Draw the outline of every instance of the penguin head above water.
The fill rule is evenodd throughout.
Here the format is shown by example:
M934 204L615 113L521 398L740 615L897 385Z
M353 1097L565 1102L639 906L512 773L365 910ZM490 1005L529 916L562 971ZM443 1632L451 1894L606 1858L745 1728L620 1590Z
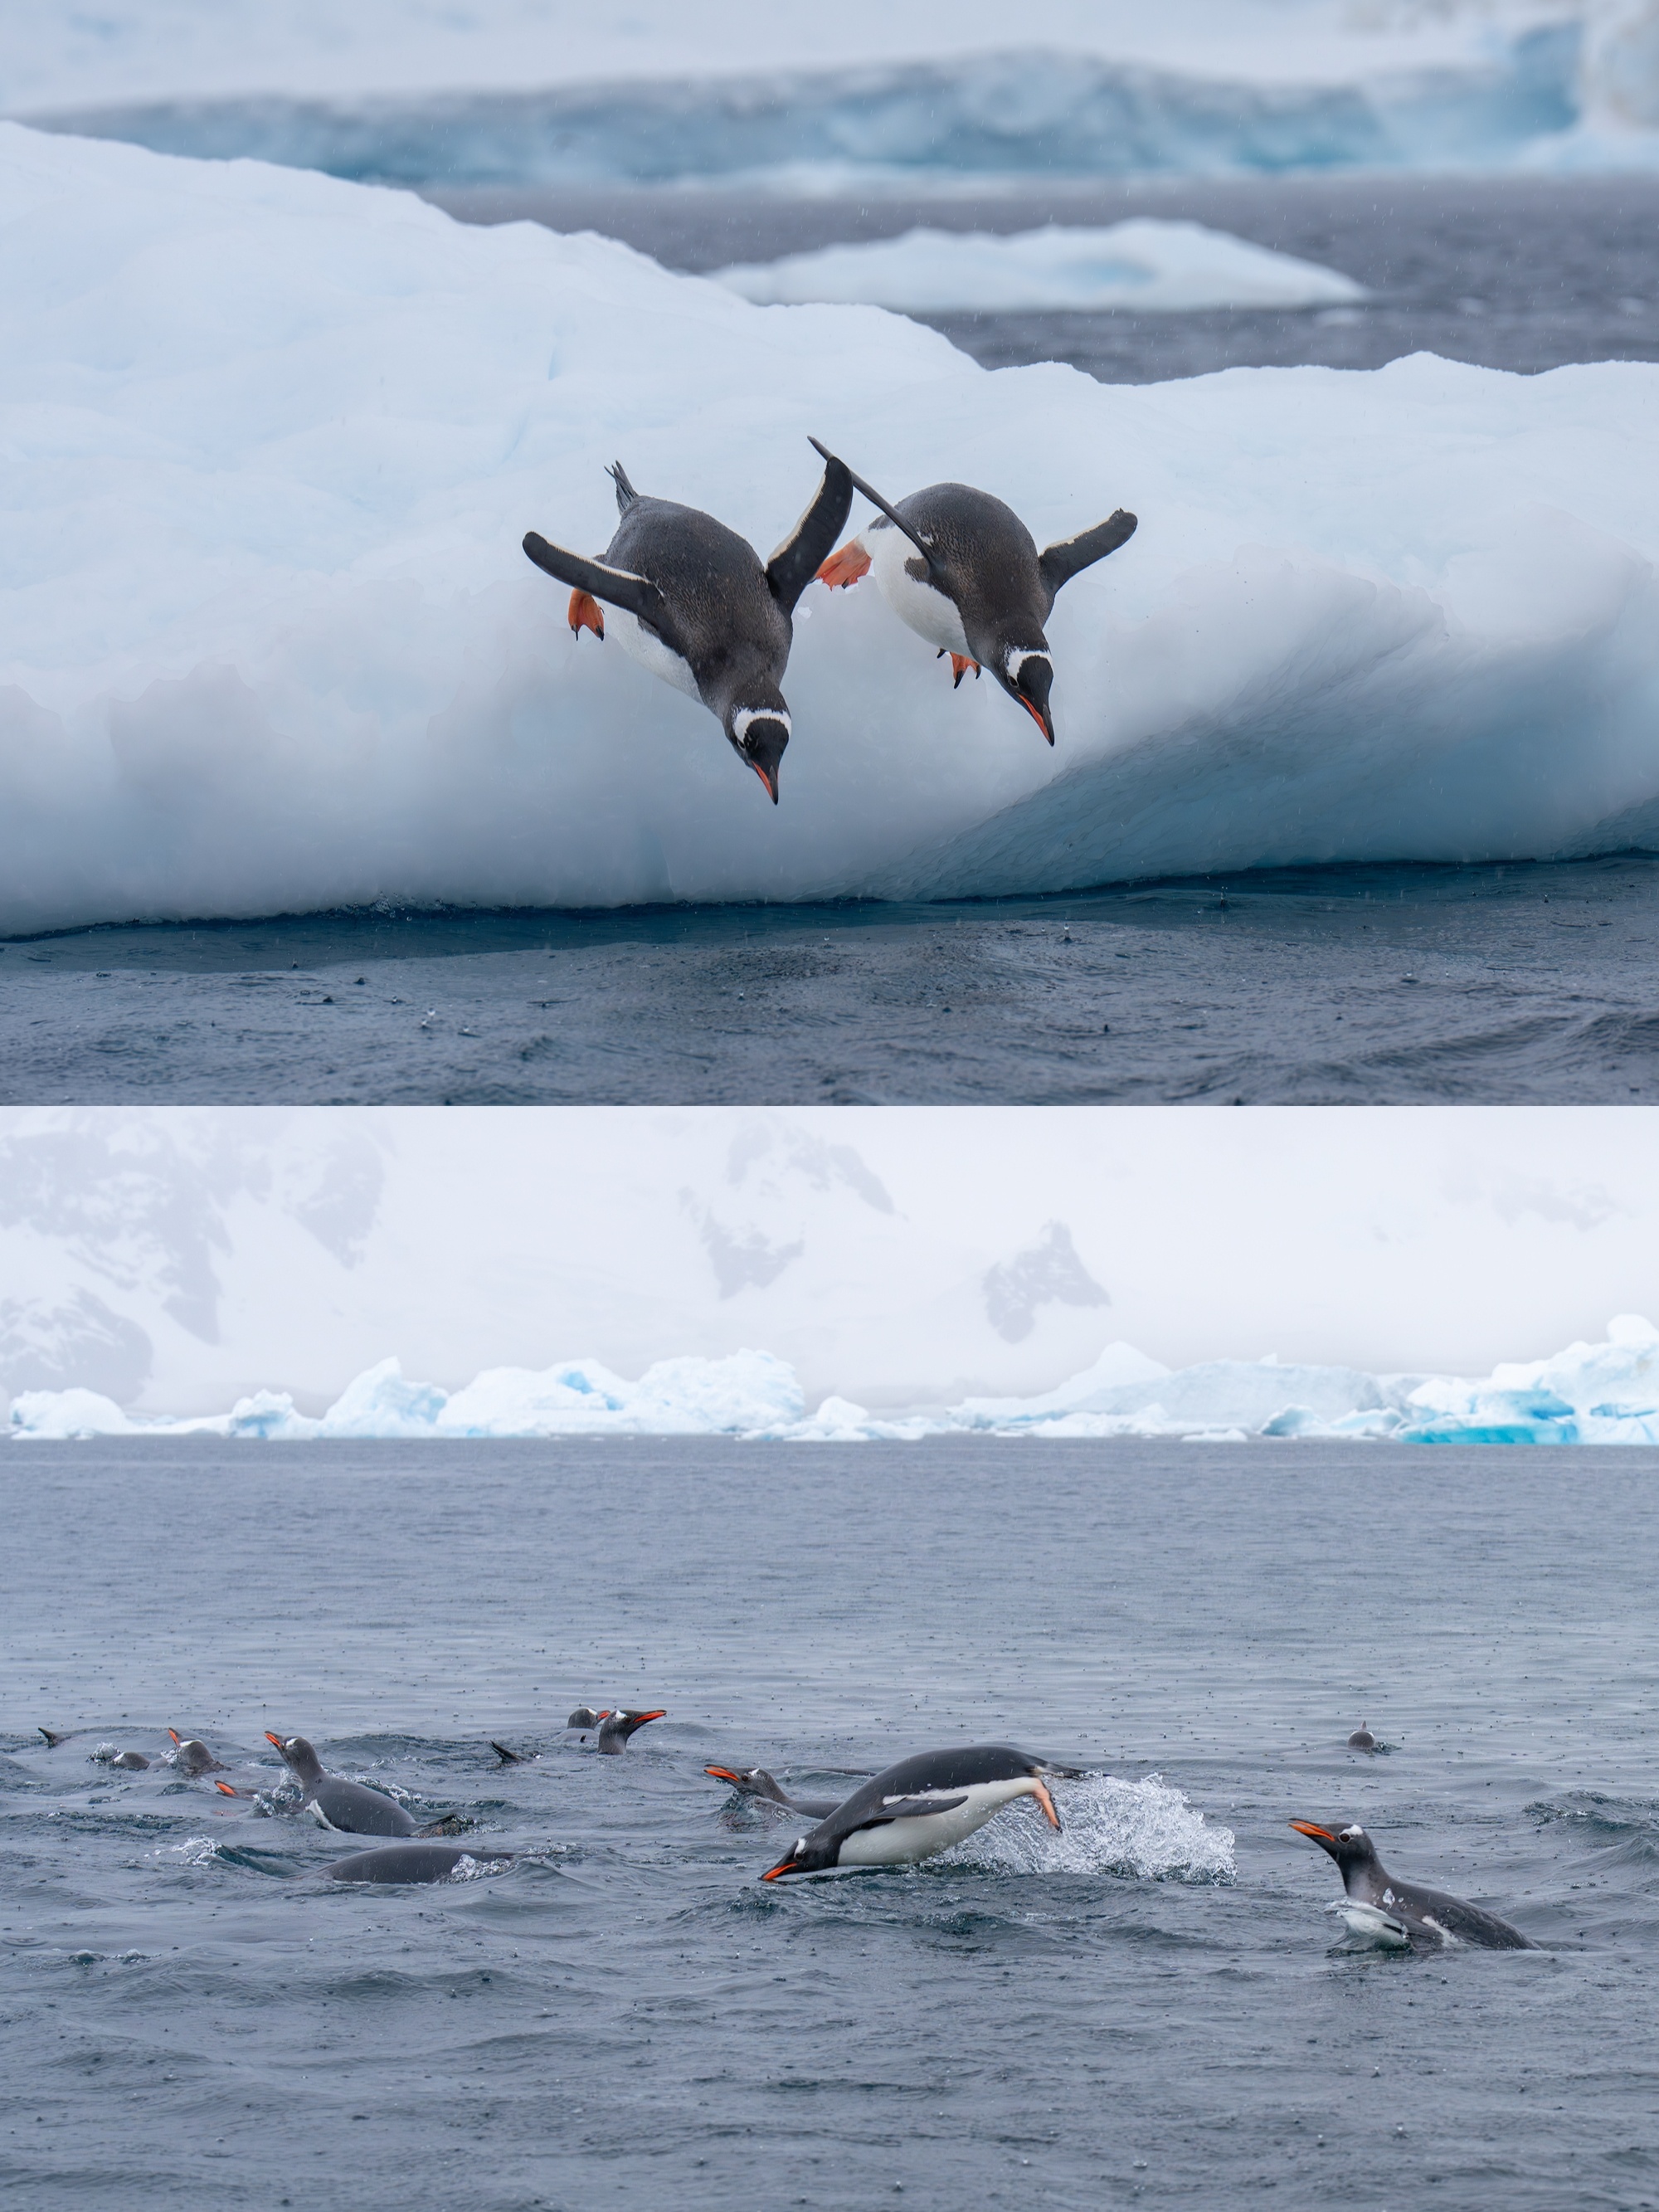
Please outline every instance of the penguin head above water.
M590 1706L583 1705L574 1710L568 1719L567 1727L573 1729L587 1730L596 1728L609 1717L610 1709L595 1710Z
M779 801L779 766L791 736L791 716L775 684L768 682L748 684L744 700L732 702L721 714L722 726L738 757L760 777L775 806ZM751 695L768 693L773 696L757 699Z
M318 1756L310 1742L297 1735L284 1739L274 1732L265 1731L266 1740L277 1749L289 1769L301 1783L309 1785L325 1778L325 1771Z
M198 1740L182 1738L176 1730L169 1728L167 1732L175 1747L174 1764L179 1771L192 1778L219 1770L221 1765L204 1742Z
M1005 690L1031 715L1051 747L1055 742L1049 699L1054 668L1047 643L1039 631L1034 643L1018 647L1000 640L997 651L984 660Z
M1376 1849L1369 1835L1358 1822L1330 1826L1296 1819L1288 1824L1297 1832L1316 1842L1334 1860L1346 1887L1351 1887L1352 1876L1378 1864Z
M599 1752L614 1755L623 1753L631 1735L647 1723L665 1717L666 1709L639 1710L619 1709L606 1715L600 1723L596 1747Z

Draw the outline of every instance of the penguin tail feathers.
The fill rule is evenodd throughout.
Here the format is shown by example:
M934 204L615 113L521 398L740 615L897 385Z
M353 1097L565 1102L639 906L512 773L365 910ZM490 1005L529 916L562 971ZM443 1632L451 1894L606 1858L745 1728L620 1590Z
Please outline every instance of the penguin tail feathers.
M1066 582L1124 544L1138 527L1138 517L1120 508L1109 519L1068 540L1057 542L1046 549L1038 560L1039 570L1052 599Z
M629 477L622 463L618 459L610 465L605 473L613 480L619 513L624 513L640 496Z
M68 1739L70 1732L57 1732L40 1725L38 1731L44 1740L47 1747L56 1747Z

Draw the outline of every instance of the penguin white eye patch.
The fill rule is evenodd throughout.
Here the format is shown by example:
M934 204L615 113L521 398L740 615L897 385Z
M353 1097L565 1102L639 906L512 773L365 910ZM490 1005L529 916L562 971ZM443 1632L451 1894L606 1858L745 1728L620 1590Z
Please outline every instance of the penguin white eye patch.
M1028 660L1040 660L1052 668L1051 658L1048 653L1041 651L1016 649L1010 652L1005 664L1006 671L1011 680L1017 680L1021 669Z
M781 723L787 732L793 735L791 715L784 709L767 708L756 709L746 708L739 709L733 717L733 732L739 743L743 742L751 724L761 720Z

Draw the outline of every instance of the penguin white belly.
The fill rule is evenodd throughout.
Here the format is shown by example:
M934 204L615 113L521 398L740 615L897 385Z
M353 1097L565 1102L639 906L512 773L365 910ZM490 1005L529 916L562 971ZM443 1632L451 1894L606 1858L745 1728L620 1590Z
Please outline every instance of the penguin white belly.
M613 636L625 652L644 668L674 688L696 699L701 699L696 682L688 663L628 611L607 605L605 610L607 638Z
M908 574L907 561L919 558L911 542L890 525L880 530L872 528L861 541L871 558L872 572L886 602L907 625L939 650L973 659L957 607L949 596Z
M1409 1948L1410 1935L1406 1926L1379 1906L1346 1899L1334 1902L1328 1908L1342 1917L1351 1932L1387 1948Z
M966 1802L945 1813L909 1816L854 1833L842 1843L836 1863L842 1867L912 1864L944 1850L975 1832L1015 1796L1028 1793L1028 1785L1017 1780L968 1785L963 1791L940 1792L945 1798L965 1795Z

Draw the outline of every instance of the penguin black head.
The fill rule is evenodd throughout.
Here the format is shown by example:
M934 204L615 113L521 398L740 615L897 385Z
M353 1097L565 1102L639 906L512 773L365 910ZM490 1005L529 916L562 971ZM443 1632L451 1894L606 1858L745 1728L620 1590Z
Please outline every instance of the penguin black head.
M169 1727L168 1733L175 1747L175 1765L185 1775L194 1777L216 1770L220 1765L204 1743L198 1740L183 1738Z
M665 1717L666 1709L640 1710L621 1709L606 1715L600 1725L596 1748L602 1753L616 1754L623 1752L633 1734L649 1722Z
M1053 679L1052 663L1045 641L1040 639L1034 647L1006 648L1000 658L990 664L997 678L1006 690L1031 714L1051 747L1054 743L1054 732L1049 705L1049 695Z
M306 1740L296 1735L285 1740L272 1731L265 1731L266 1740L277 1748L288 1766L301 1782L310 1783L323 1779L324 1772L321 1763L311 1744Z
M584 1730L596 1728L609 1717L610 1709L596 1710L585 1705L574 1709L571 1713L566 1724L568 1729Z
M775 704L738 705L730 709L723 722L728 738L741 760L758 775L775 806L779 801L779 765L791 735L791 718L781 698Z
M1376 1853L1370 1838L1357 1821L1338 1827L1330 1827L1297 1819L1288 1823L1296 1832L1316 1842L1334 1860L1346 1880L1349 1869L1376 1860Z
M762 1880L771 1882L789 1875L817 1872L834 1867L837 1863L841 1838L836 1837L827 1844L815 1844L810 1836L799 1837L787 1855L778 1863L763 1873Z

